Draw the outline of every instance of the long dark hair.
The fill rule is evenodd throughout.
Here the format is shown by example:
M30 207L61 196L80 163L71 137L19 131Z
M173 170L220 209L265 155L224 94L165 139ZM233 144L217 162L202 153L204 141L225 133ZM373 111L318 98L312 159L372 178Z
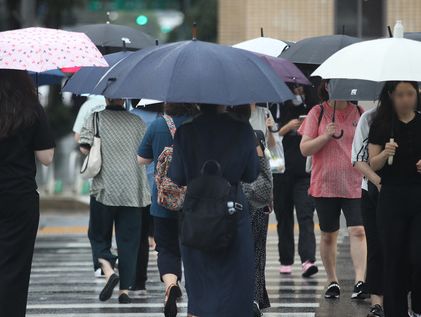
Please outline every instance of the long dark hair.
M0 139L13 136L19 129L30 126L36 121L37 116L36 107L35 107L38 102L37 94L32 80L26 71L14 70L8 70L0 69Z
M386 135L393 137L394 135L395 123L397 119L397 115L390 94L392 94L400 83L407 83L413 86L417 93L417 98L416 109L419 109L420 105L419 87L417 82L409 81L389 81L385 83L385 84L380 94L379 99L378 107L374 118L372 123L372 127L375 127L380 130L381 134Z

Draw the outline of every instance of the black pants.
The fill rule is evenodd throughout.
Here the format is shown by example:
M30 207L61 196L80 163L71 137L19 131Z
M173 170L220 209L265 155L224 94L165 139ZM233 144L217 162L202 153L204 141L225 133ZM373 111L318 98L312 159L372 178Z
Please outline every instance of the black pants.
M0 196L0 299L0 316L25 317L31 267L35 240L39 222L39 200L38 193L34 192L28 194L9 196Z
M158 267L161 278L166 274L173 274L177 276L180 281L182 277L182 267L178 230L179 227L178 222L178 218L168 218L154 217L154 234L156 245L156 249L158 253Z
M140 241L139 237L141 229L141 209L133 207L113 206L106 206L97 201L97 206L95 213L91 214L89 230L89 237L94 258L99 259L104 259L108 261L114 266L117 258L111 251L111 243L112 239L113 225L115 226L115 230L118 253L120 281L120 289L129 289L134 283L136 271L137 257Z
M90 196L90 217L88 229L88 236L91 237L91 236L95 230L92 227L93 222L91 219L95 218L97 213L101 213L101 205L97 203L96 199L94 196ZM95 245L96 241L95 239L91 239L90 238L93 261L94 271L98 270L100 267L100 265L98 261L98 258L96 258L94 250L98 248ZM107 244L108 245L110 250L111 250L112 244L112 236L113 232L111 226L110 230L112 230L106 235L104 235L104 240L105 240L105 237L109 238ZM101 241L102 244L105 244L105 242L106 241Z
M140 234L140 243L137 260L135 286L138 289L145 289L147 278L147 271L149 259L149 237L153 237L153 218L150 214L150 206L142 208L142 226Z
M294 235L294 206L295 206L299 229L298 252L303 263L307 261L315 261L316 244L314 230L314 222L313 218L315 209L313 200L308 194L308 190L310 181L310 177L297 177L287 174L274 174L274 208L278 224L277 228L279 240L278 246L281 265L292 265L294 261L295 250Z
M421 208L421 186L388 186L384 185L380 193L377 212L379 230L382 240L384 255L384 307L386 317L399 317L407 316L408 308L408 302L407 297L409 292L411 292L412 300L412 307L415 313L421 314Z
M367 291L368 293L383 296L383 268L384 264L383 257L383 251L377 225L377 214L378 190L373 184L369 182L368 191L362 190L361 210L366 234L367 244L367 271L366 275Z

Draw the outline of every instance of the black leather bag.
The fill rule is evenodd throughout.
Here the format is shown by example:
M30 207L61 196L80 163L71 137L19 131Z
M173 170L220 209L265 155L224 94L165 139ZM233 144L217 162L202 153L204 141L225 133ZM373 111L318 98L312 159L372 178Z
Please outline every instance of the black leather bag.
M203 164L200 175L189 183L187 187L187 191L181 216L180 229L181 243L186 246L203 251L220 251L229 247L234 239L236 232L236 225L239 214L244 207L236 201L239 196L237 191L241 190L239 185L231 185L222 175L221 165L216 160L209 160ZM208 171L213 168L212 172Z

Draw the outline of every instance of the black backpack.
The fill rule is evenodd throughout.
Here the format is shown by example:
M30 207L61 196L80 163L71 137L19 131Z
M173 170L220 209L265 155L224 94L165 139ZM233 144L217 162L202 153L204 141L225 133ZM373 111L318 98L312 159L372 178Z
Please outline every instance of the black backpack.
M222 175L222 170L220 164L214 160L208 160L203 165L199 176L191 181L188 185L183 208L181 215L180 229L181 243L186 246L203 251L220 251L229 247L234 239L236 231L236 225L239 214L243 209L243 205L237 202L237 198L239 197L240 185L232 185ZM213 171L210 170L213 164Z

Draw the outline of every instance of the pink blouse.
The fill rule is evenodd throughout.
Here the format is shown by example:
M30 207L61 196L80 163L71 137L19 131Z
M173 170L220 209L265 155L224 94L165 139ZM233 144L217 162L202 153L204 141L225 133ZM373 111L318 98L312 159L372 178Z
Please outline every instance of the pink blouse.
M356 104L348 103L347 108L340 110L336 109L336 123L338 131L343 130L344 132L343 137L339 139L332 138L323 148L313 155L311 179L309 194L314 197L326 197L357 198L361 198L361 175L356 168L352 167L351 158L352 144L356 127L360 117ZM307 117L297 132L313 139L323 134L328 124L332 121L333 109L326 101L323 105L324 112L319 127L318 122L321 109L319 105L312 108Z

